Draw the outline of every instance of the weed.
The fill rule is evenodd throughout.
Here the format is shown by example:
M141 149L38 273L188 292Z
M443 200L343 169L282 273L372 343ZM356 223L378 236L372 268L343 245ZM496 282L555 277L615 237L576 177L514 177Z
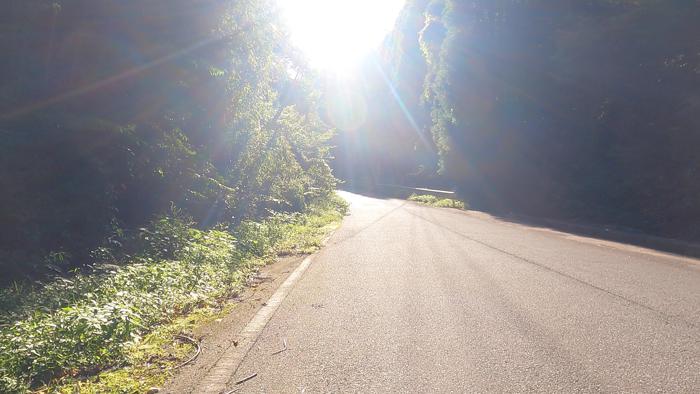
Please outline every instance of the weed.
M274 214L260 222L245 222L233 231L213 230L204 231L193 229L187 219L172 217L159 219L148 229L143 229L140 236L146 242L141 256L124 265L100 264L89 273L75 272L71 278L58 278L43 287L16 284L0 291L0 392L19 392L46 385L61 385L68 391L76 387L82 392L104 392L106 387L117 388L111 382L119 382L127 392L131 386L142 388L139 382L156 382L163 378L161 368L153 369L153 362L145 362L151 357L162 358L160 352L166 342L172 342L172 335L183 330L182 322L194 309L198 313L239 290L258 266L277 254L308 253L318 248L324 235L338 224L347 206L343 201L335 197L314 202L303 214ZM98 382L83 378L114 367L122 367L109 372L102 372Z
M453 199L445 198L440 198L433 195L422 195L412 194L408 199L408 200L435 207L450 208L463 209L461 210L469 209L468 204L462 201Z

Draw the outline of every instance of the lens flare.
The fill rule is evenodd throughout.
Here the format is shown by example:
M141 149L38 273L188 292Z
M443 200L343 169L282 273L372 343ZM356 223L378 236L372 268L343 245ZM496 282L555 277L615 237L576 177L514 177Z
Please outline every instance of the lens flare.
M360 59L378 45L393 27L399 12L404 4L404 0L278 0L281 10L290 30L292 40L307 56L311 65L317 68L338 72L352 69Z

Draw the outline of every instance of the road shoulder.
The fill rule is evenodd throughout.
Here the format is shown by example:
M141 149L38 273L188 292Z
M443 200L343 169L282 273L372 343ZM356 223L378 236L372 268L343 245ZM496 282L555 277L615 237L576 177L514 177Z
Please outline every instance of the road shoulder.
M276 291L304 260L307 256L286 256L278 259L275 263L265 266L249 281L249 285L236 298L231 300L234 305L230 313L223 317L197 328L194 333L194 337L201 338L202 351L199 357L192 363L184 367L167 382L162 392L171 393L187 393L196 392L202 381L230 347L233 346L239 334Z

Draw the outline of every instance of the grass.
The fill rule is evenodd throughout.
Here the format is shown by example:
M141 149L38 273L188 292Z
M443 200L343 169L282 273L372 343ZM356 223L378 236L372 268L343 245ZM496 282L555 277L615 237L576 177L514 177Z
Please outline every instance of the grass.
M31 389L46 392L142 392L163 383L175 365L190 354L192 345L173 340L177 334L191 332L193 328L226 312L229 305L224 301L241 289L258 267L280 254L310 253L319 248L323 237L338 225L347 208L343 200L336 196L330 199L315 201L305 212L297 214L277 214L259 222L247 221L233 230L219 229L204 231L192 229L186 221L165 217L146 230L144 254L125 264L99 264L90 272L76 274L69 278L59 278L43 286L15 286L0 291L0 392L25 392Z
M39 390L39 393L57 392L62 393L143 393L154 387L162 387L166 380L173 375L176 366L194 354L196 348L191 343L177 339L177 335L190 333L197 327L212 321L232 311L235 307L235 303L215 300L210 302L211 305L197 307L191 312L178 317L168 323L160 325L147 335L140 343L129 350L126 355L126 360L123 366L108 370L102 371L92 376L76 377L64 377Z
M448 208L453 208L460 209L464 210L469 208L468 204L462 201L448 198L440 198L433 195L424 195L412 194L408 199L408 200L435 207Z

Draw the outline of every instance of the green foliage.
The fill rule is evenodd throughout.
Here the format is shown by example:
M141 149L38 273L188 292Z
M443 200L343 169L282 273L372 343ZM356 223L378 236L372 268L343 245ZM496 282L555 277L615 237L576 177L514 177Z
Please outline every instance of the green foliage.
M190 312L156 328L148 334L137 344L129 348L125 356L124 367L105 370L93 376L86 376L74 378L65 377L44 388L38 392L82 393L86 394L91 393L97 394L106 393L141 393L146 392L153 387L162 387L167 379L174 374L176 370L172 368L185 360L194 353L195 348L190 342L180 340L178 336L184 334L191 336L191 332L199 326L221 317L235 310L235 303L222 300L209 301L195 308Z
M124 358L125 351L139 340L150 327L175 315L184 308L221 293L240 283L239 265L234 238L225 232L213 230L206 232L193 231L193 237L177 254L177 260L171 260L136 263L120 267L102 267L97 273L90 275L79 274L71 280L60 279L62 292L58 294L52 289L47 292L39 290L33 301L5 318L10 321L0 331L0 370L2 375L16 377L21 385L30 380L34 384L45 382L55 376L85 372L117 364ZM49 296L61 298L44 302Z
M271 211L295 212L304 209L312 199L332 192L336 182L327 164L331 131L319 118L317 97L310 74L291 47L273 0L228 2L177 0L140 2L75 0L52 2L29 0L10 3L0 17L0 47L10 61L1 63L0 74L7 79L0 89L0 183L4 191L0 196L0 266L6 274L0 281L66 270L90 264L95 250L118 228L130 233L147 225L154 218L168 213L173 204L201 228L264 218ZM147 255L172 258L172 250L180 246L178 239L164 239L155 234L141 234ZM61 260L44 261L46 255L63 256ZM137 244L127 254L138 254ZM298 71L293 78L288 70Z
M425 6L424 29L413 37L421 42L427 63L423 99L431 118L431 133L440 157L440 173L476 206L483 209L618 224L661 235L700 240L699 168L700 121L697 88L700 65L699 23L700 5L696 0L675 2L618 0L560 1L478 0L474 1L436 0Z
M468 204L462 201L457 200L448 198L442 198L432 195L424 195L412 194L408 199L408 200L431 206L444 208L469 209Z
M44 286L36 288L17 287L4 289L0 295L0 392L17 391L47 383L58 377L79 376L130 362L143 337L160 325L171 321L194 307L228 295L240 288L254 267L277 253L293 253L308 252L319 246L323 236L339 222L347 206L336 195L311 202L304 214L276 214L260 222L245 221L231 233L220 230L201 231L188 227L190 223L178 217L160 218L134 237L141 238L143 234L148 234L151 255L146 254L126 265L101 264L89 273L77 273L69 278L58 278Z
M243 253L259 256L265 256L271 254L286 254L311 253L321 246L320 242L323 234L327 234L340 221L347 211L347 203L336 195L332 194L326 197L316 199L312 201L303 214L299 213L288 214L284 213L277 213L270 216L261 222L246 221L236 228L234 234L238 241L238 247Z
M309 206L305 214L297 215L289 220L283 220L274 226L277 230L276 241L274 249L277 254L288 254L311 253L319 249L322 245L323 238L340 223L342 217L347 214L348 204L341 198L334 194L326 198L316 198Z
M151 229L141 228L139 236L142 246L138 248L140 254L148 258L155 259L171 259L176 257L174 252L186 249L188 243L195 239L198 233L190 229L194 224L192 219L182 214L182 211L173 207L170 215L162 217L152 223Z
M125 363L133 347L154 327L199 304L235 290L255 265L282 249L290 253L313 249L323 220L309 217L319 202L330 198L337 183L329 167L331 130L320 120L316 93L309 74L288 41L273 0L232 2L177 0L140 2L75 0L61 1L28 0L8 3L0 17L0 48L9 60L0 64L0 134L0 234L0 287L0 309L0 391L15 391L63 376L73 376ZM44 279L45 284L32 284L28 279Z

